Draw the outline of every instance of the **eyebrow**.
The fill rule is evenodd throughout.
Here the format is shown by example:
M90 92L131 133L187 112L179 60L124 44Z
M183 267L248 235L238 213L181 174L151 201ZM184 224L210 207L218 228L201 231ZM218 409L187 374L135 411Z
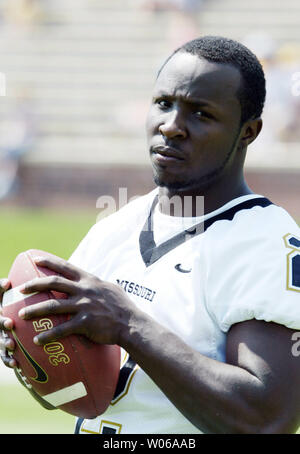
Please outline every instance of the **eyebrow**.
M215 104L208 101L206 101L200 98L190 97L186 98L184 98L185 101L192 104L195 104L208 107L216 107L216 105Z
M173 100L176 98L183 99L185 103L186 102L192 104L204 107L212 108L220 110L220 106L219 108L215 103L204 100L200 98L194 97L174 96L166 93L164 92L158 92L153 95L153 99L159 98L163 98Z

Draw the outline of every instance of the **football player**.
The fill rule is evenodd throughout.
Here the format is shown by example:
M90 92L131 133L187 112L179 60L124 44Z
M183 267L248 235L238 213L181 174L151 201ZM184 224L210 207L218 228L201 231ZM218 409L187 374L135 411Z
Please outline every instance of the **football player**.
M285 210L249 188L244 177L244 164L248 147L261 132L266 80L262 68L256 57L247 48L235 41L220 37L203 37L187 43L172 54L160 70L155 83L147 121L147 134L150 158L157 188L150 193L138 198L92 227L68 262L64 260L36 259L38 263L60 273L62 277L49 277L25 284L24 294L53 289L68 294L68 299L45 302L21 309L19 316L25 319L59 313L69 313L73 316L65 323L37 335L34 341L40 346L73 333L83 334L95 342L121 345L122 359L119 382L111 404L105 413L92 420L76 419L76 433L164 434L230 433L295 433L300 425L300 360L292 351L292 340L300 325L300 229ZM13 342L2 340L4 362L11 367L17 364L8 354L14 350ZM12 329L12 321L1 317L0 329ZM7 280L2 287L2 292L9 288Z

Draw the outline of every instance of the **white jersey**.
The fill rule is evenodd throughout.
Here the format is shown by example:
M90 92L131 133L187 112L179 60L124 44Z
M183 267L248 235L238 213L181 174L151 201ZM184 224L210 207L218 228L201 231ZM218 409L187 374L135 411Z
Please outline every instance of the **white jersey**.
M233 324L251 319L272 321L294 329L300 329L300 228L285 210L274 205L262 196L252 194L234 199L219 209L200 218L184 219L163 215L154 208L157 195L156 189L149 194L133 201L115 213L94 225L70 259L72 263L100 278L121 285L137 306L185 341L188 345L202 354L219 361L225 362L226 333ZM193 434L201 432L183 416L143 370L122 349L122 361L119 383L113 400L105 413L92 420L77 419L75 433L168 434Z

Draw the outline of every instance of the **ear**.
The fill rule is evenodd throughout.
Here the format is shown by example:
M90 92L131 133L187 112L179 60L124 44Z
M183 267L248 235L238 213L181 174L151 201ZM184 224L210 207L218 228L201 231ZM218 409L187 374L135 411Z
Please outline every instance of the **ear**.
M245 122L241 129L240 140L239 148L242 150L247 148L258 136L262 129L263 123L262 119L260 118L255 118L257 119L252 119Z

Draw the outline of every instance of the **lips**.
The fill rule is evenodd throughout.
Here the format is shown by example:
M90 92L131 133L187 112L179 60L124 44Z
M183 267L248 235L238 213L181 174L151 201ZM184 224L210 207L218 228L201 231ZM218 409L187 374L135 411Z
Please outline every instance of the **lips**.
M165 162L179 161L183 161L184 159L183 153L179 150L175 148L163 145L157 145L152 147L151 146L151 150L154 155L155 155L155 159L158 161Z

